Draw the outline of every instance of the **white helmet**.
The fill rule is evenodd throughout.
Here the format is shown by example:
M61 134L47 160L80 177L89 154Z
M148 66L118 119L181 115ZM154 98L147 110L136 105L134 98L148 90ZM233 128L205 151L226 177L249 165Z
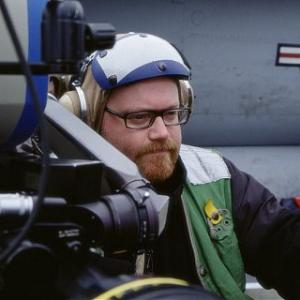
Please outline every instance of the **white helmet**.
M95 79L102 89L110 89L141 80L146 79L163 76L174 77L180 79L189 79L191 74L190 69L177 49L167 41L159 37L150 34L138 33L129 33L118 38L113 48L109 50L99 51L96 54L92 62L92 72Z

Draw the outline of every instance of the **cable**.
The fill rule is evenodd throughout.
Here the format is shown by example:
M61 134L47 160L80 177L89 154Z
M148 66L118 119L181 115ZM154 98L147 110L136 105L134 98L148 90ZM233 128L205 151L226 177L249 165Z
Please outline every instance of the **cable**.
M156 277L154 278L143 278L135 280L122 284L110 289L107 291L99 295L95 298L92 300L102 300L121 299L126 293L130 292L134 292L134 293L141 289L145 289L147 287L151 286L155 287L164 285L177 286L186 286L190 285L186 281L179 279L164 277Z
M11 38L25 77L30 91L32 95L32 98L35 111L37 115L41 136L41 148L43 152L42 159L42 170L39 182L38 195L37 199L31 214L22 229L19 233L0 254L0 264L5 262L9 256L20 244L27 234L31 228L36 218L43 203L43 199L45 194L47 181L48 177L49 163L49 150L46 124L40 104L39 100L39 96L36 88L32 78L32 74L28 64L26 60L20 43L10 16L6 6L4 0L0 0L0 5L2 13L4 19Z

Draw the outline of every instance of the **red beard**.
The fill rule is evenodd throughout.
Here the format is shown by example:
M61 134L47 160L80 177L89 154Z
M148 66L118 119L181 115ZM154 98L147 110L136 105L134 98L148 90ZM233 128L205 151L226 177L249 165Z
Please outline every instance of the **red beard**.
M172 174L175 168L176 163L178 158L179 148L177 144L173 140L169 139L164 142L156 142L146 145L138 151L136 155L135 162L139 168L140 172L153 184L162 182L169 178Z

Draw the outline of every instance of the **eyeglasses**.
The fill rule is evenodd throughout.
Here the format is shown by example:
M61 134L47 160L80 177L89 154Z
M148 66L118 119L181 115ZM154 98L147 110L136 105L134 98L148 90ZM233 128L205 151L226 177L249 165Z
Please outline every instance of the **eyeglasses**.
M114 111L107 107L104 109L111 114L123 119L127 128L136 129L142 129L151 127L157 117L161 117L166 127L167 126L174 126L186 124L188 120L191 112L190 108L184 107L175 109L171 109L160 111L143 111L127 113L122 114Z

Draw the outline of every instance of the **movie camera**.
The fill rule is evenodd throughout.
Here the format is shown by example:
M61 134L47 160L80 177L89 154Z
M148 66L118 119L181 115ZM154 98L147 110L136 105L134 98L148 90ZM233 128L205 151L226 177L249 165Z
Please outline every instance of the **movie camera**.
M0 25L4 42L0 52L0 225L0 297L12 299L33 299L89 299L102 293L99 299L174 299L174 292L190 299L199 299L199 295L212 299L210 295L196 287L192 287L183 281L171 278L140 278L123 274L133 273L132 267L126 261L134 261L137 255L145 253L164 229L168 206L168 197L156 193L148 182L140 174L135 164L128 159L85 124L54 101L47 99L48 74L75 74L79 72L80 62L88 53L96 49L105 49L113 46L115 35L114 28L108 24L90 24L86 22L82 5L77 1L38 1L0 0L2 18Z

